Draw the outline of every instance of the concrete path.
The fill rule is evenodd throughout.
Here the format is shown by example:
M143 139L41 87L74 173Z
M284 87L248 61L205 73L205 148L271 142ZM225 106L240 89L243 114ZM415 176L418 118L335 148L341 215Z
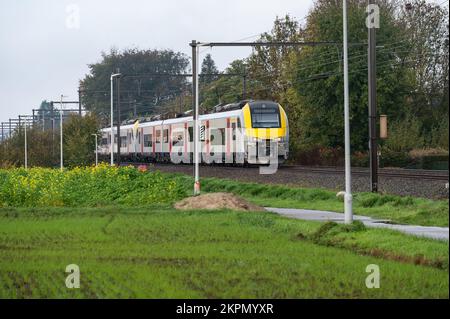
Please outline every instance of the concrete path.
M407 234L424 237L441 240L449 240L449 227L435 227L408 225L391 224L388 220L384 220L374 219L370 217L358 215L354 215L354 219L363 222L367 227L380 228L386 228L400 231ZM287 217L315 221L325 221L344 222L344 215L340 213L325 211L311 210L301 209L281 208L265 207L265 209Z

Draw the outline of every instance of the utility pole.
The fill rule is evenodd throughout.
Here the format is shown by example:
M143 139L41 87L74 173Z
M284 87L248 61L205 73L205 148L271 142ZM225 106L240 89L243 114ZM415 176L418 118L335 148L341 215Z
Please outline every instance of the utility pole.
M198 120L198 52L199 47L245 47L243 46L258 47L264 46L271 47L296 46L316 46L341 45L341 42L330 41L326 41L276 42L213 42L203 43L194 40L189 44L192 48L193 84L192 88L193 94L193 99L194 141L194 176L195 180L194 189L194 196L200 193L198 150L198 137L199 133ZM347 25L346 21L347 17L347 4L344 0L344 15L345 21L344 25L345 63L347 67L346 72L344 72L344 79L347 80L347 86L344 95L346 95L345 101L346 103L345 114L346 124L345 128L346 154L348 158L346 162L346 209L350 222L352 221L352 203L350 171L350 133L348 105L348 60L347 47L349 44L347 41ZM349 43L352 45L366 45L366 43Z
M192 88L194 100L193 111L194 132L193 137L194 150L193 155L194 165L194 195L200 195L199 166L199 125L198 121L199 115L198 82L198 58L199 52L196 40L192 40L191 44L192 50L192 67L193 77Z
M348 63L348 42L347 19L347 0L343 0L343 48L344 70L344 113L345 157L345 184L344 207L344 219L346 224L351 224L353 221L352 202L351 185L351 164L350 141L349 107L349 98Z
M377 139L377 111L376 76L376 26L369 21L367 26L368 28L368 91L369 101L368 105L369 123L369 141L370 163L370 174L371 192L378 192L378 159L377 152L378 154ZM369 7L374 4L375 0L369 0Z
M61 93L60 98L60 169L62 172L63 168L63 105L62 101L64 96Z

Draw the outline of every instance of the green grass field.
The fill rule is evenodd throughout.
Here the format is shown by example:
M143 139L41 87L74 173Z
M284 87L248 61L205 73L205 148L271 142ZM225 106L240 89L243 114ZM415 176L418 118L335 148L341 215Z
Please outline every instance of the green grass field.
M78 168L64 172L43 168L0 170L0 298L333 298L449 298L449 242L419 238L384 229L366 229L360 222L349 225L309 222L286 218L267 212L200 211L177 211L171 207L174 202L192 194L192 178L184 175L153 172L140 172L133 168L112 168L102 165L98 167ZM202 180L202 189L207 192L229 191L263 206L293 207L342 211L343 204L331 191L235 182L211 178ZM361 193L355 195L354 207L356 213L408 223L427 225L448 225L448 201L435 201L405 197ZM65 267L70 264L78 264L81 272L81 289L67 289ZM379 289L368 289L365 284L369 263L380 266L381 280Z
M448 243L416 238L385 230L364 229L358 225L350 227L306 222L284 218L271 213L216 211L181 212L173 210L168 204L153 207L133 208L120 207L78 208L0 208L0 298L215 298L441 298L449 298ZM81 288L68 290L65 285L65 267L69 264L78 264L81 272ZM367 264L379 264L381 276L380 289L368 289L365 285Z

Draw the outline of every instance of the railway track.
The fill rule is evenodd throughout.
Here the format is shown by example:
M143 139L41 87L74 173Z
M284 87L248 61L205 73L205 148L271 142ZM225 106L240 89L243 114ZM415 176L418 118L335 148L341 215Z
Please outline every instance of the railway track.
M382 168L378 170L379 176L395 178L402 178L417 179L430 180L449 181L449 172L442 170L427 170L392 168ZM281 169L285 169L303 172L307 173L330 174L344 174L344 168L336 167L313 167L294 165L286 165L281 167ZM370 172L369 169L361 168L352 168L352 175L369 176Z
M426 180L445 181L449 181L449 174L448 170L428 170L393 168L379 168L379 176L391 178L402 178ZM278 168L284 170L290 170L305 173L313 173L325 175L339 175L344 174L344 168L338 167L320 167L312 166L290 165L283 165ZM352 175L363 176L369 176L370 174L369 169L365 168L354 167L352 170ZM225 166L215 165L218 167L228 170L258 169L258 166L243 167L237 166ZM141 165L149 165L149 163L144 163L126 162L121 165L132 165L136 166ZM156 165L176 165L169 163L159 163ZM189 166L189 164L180 164L184 166Z
M288 185L310 188L323 188L337 191L345 189L344 171L343 167L319 167L292 165L282 165L275 174L259 174L259 166L242 167L218 165L202 165L200 169L200 176L222 178L254 183ZM390 168L380 168L379 173L379 193L435 199L448 199L449 194L448 181L448 171L421 170ZM354 192L370 192L369 168L354 167L352 171L352 188ZM123 165L129 164L136 165L151 165L153 169L170 172L192 175L193 171L192 164L185 164L177 165L169 163L157 163L153 164L145 163L124 163Z

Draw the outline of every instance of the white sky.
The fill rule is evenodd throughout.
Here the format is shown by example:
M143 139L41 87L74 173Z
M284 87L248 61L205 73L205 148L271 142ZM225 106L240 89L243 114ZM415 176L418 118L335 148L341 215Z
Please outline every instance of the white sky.
M21 114L31 114L32 108L38 108L42 100L57 100L60 94L68 95L68 99L77 100L78 81L88 72L87 64L100 61L100 51L108 51L112 46L121 49L137 46L142 49L170 49L190 54L189 42L193 39L200 41L234 41L259 34L271 29L275 17L287 14L299 19L303 18L311 7L314 0L191 0L187 1L163 0L68 0L1 0L0 8L0 121L6 121ZM251 52L249 48L215 48L206 50L203 54L210 53L221 71L233 60L245 57ZM74 13L72 3L79 8L79 28L70 28L70 13ZM256 40L251 37L248 41Z

